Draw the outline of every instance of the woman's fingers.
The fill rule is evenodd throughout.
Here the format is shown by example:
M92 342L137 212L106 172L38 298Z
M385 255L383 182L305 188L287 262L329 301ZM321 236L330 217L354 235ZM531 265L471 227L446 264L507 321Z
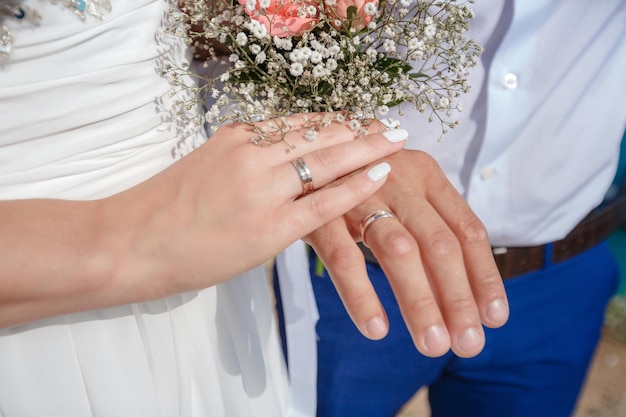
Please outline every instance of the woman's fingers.
M293 240L304 236L327 223L331 222L370 197L382 186L391 168L388 163L382 162L349 177L335 186L323 188L313 193L303 196L290 204L285 205L282 210L284 227L293 227Z
M295 158L311 151L332 145L353 140L362 134L351 129L348 123L338 121L336 113L311 113L309 114L297 114L251 123L234 123L225 125L219 128L214 136L226 136L231 143L243 146L251 152L248 148L250 144L263 149L265 154L276 163L284 162L288 157Z
M377 159L382 158L400 149L407 138L409 133L405 130L399 129L367 135L361 138L315 150L294 158L276 167L273 171L272 183L279 184L290 198L294 198L320 188L339 178L359 169ZM290 178L286 187L285 186L285 178Z
M408 135L406 130L372 134L355 139L355 133L345 126L335 123L321 129L325 135L320 142L306 143L301 132L288 132L303 141L294 150L276 143L266 148L249 143L249 125L234 124L219 129L215 136L167 170L159 184L150 182L143 187L158 190L158 198L163 198L164 188L169 190L168 206L176 210L174 221L158 224L168 230L158 232L159 237L174 232L182 235L189 233L202 243L192 245L187 237L182 239L181 251L190 251L189 246L205 252L207 247L217 247L213 261L205 254L202 261L220 265L220 272L213 268L214 280L222 280L269 259L296 240L340 216L374 194L384 182L390 169L388 164L369 165L376 160L401 150ZM339 184L321 190L328 183L355 171L355 175L351 175ZM311 187L318 190L305 194ZM296 165L291 160L300 161Z

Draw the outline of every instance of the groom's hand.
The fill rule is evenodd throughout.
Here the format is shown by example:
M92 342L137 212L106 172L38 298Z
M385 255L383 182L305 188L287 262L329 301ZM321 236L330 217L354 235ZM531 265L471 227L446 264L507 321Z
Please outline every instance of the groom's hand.
M352 319L363 334L372 339L380 339L386 335L388 328L386 315L367 276L362 253L355 242L361 240L361 223L370 214L379 210L394 212L395 217L382 217L371 223L366 229L364 239L388 277L405 321L418 350L427 356L436 357L444 354L451 348L460 357L476 356L484 347L484 333L481 323L489 327L500 327L507 321L509 312L507 299L502 281L493 257L487 233L482 223L448 180L433 158L420 151L404 150L384 159L393 167L386 183L376 195L342 217L310 234L306 240L314 249L326 267Z

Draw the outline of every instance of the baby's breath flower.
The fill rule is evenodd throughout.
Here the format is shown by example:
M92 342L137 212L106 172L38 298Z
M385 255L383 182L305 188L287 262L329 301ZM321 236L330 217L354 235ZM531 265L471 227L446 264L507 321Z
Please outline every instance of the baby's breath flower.
M304 137L306 141L312 142L318 137L318 133L317 130L314 129L310 129L306 131Z
M255 58L255 63L260 65L264 63L266 59L266 53L263 51L262 51L258 53Z
M396 50L396 43L391 39L386 39L383 43L382 48L387 52L395 52Z
M262 39L268 36L267 30L265 26L259 22L255 20L252 20L248 22L246 26L250 31L256 38L261 39Z
M323 61L323 56L320 52L316 51L313 51L310 56L310 62L314 64L317 64Z
M348 121L350 128L360 135L368 129L365 120L388 115L391 106L398 106L397 114L404 115L404 105L422 112L428 120L440 121L443 133L456 125L455 114L464 108L459 97L470 89L467 79L470 69L475 66L482 49L475 41L465 39L469 19L473 16L469 0L238 0L233 4L232 0L185 0L187 17L182 16L171 32L188 37L187 44L204 45L195 37L216 39L228 48L228 57L217 56L211 46L207 69L219 61L224 73L205 77L201 87L189 85L189 90L213 97L214 103L205 115L206 121L216 124L232 121L253 122L295 113L338 112L333 120ZM189 68L170 66L167 75L174 84L183 88L190 72ZM340 15L342 1L360 2L350 17ZM304 123L312 128L304 135L308 138L317 134L320 121L310 118ZM260 132L257 141L261 144L272 136L272 132ZM204 28L195 32L188 32L188 21ZM179 103L180 113L185 114L191 103ZM275 129L286 129L284 124Z
M321 78L327 75L326 70L326 69L322 64L318 64L314 67L313 68L312 73L315 78Z
M245 6L247 10L251 11L255 10L256 6L256 0L247 0Z
M248 39L246 34L242 32L240 32L239 34L238 32L236 39L237 43L241 46L245 46L247 43Z
M335 59L331 58L326 61L326 68L331 71L335 71L338 67L338 63Z
M360 129L361 128L361 124L359 120L357 119L353 119L348 122L348 124L349 128L354 131L356 131Z
M435 36L436 32L436 25L434 24L430 24L429 26L428 24L424 30L424 34L426 37L427 38L431 38Z
M374 16L376 15L378 10L377 5L377 4L373 2L369 2L365 4L364 9L364 13L370 16Z
M304 60L304 58L301 50L300 49L296 49L289 53L289 59L293 62L300 62Z
M289 71L292 76L296 77L300 76L304 72L304 68L302 64L299 62L295 62L291 64L290 69Z

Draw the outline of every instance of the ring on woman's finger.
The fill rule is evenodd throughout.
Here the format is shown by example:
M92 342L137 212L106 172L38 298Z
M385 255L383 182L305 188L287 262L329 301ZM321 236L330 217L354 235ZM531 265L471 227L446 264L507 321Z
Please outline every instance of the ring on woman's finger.
M297 158L290 161L298 173L300 177L302 183L303 195L311 193L315 190L312 177L311 172L305 162L302 158Z
M364 218L360 226L360 230L361 240L366 247L368 247L365 240L365 234L369 226L374 222L379 219L384 218L392 218L396 216L389 210L376 210Z

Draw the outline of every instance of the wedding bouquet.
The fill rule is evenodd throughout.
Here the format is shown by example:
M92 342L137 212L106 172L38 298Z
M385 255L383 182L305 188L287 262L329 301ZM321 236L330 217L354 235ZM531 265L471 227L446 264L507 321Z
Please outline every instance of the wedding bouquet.
M213 103L206 114L206 120L214 126L230 121L254 122L295 113L334 112L338 117L349 118L351 127L357 132L364 128L364 121L384 117L388 114L390 107L397 106L400 116L407 105L425 114L429 121L437 120L442 125L442 134L457 124L453 114L462 109L460 95L470 89L467 80L468 70L475 65L482 49L476 42L465 38L469 19L474 16L470 6L474 1L404 0L212 0L187 0L177 21L184 29L180 30L206 62L205 67L222 62L220 74L194 75L203 79L195 91L211 97ZM306 137L312 141L316 134L315 122ZM266 139L262 133L256 140L259 145ZM188 72L189 68L179 69Z

